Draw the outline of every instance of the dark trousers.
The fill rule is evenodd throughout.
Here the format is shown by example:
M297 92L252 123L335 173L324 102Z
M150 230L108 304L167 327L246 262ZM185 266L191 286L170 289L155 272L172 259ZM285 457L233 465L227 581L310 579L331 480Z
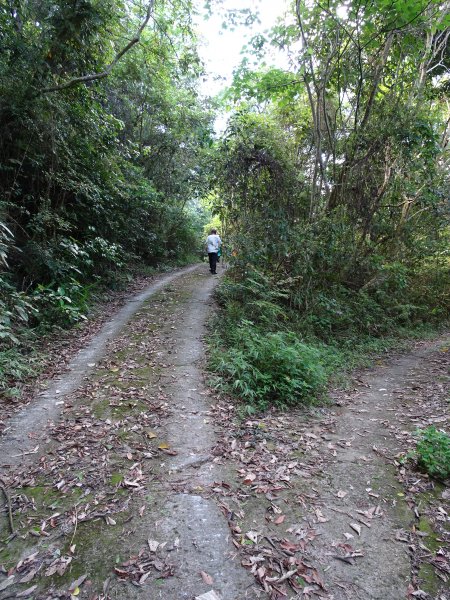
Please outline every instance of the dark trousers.
M210 269L211 273L215 274L216 272L217 256L217 252L211 252L213 253L208 253Z

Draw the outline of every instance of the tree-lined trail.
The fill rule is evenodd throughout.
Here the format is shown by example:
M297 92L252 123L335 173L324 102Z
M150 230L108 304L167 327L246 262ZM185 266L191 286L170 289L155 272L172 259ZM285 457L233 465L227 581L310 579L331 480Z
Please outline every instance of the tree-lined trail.
M448 427L448 334L450 298L449 151L450 0L241 1L227 0L5 0L0 7L0 520L0 598L115 600L122 599L283 600L287 598L449 600L448 493L450 438ZM228 268L216 282L203 262L207 234L217 229ZM229 39L243 47L228 81L223 60L238 56ZM133 289L135 294L121 310L114 310Z
M444 525L446 496L438 487L424 505L424 499L433 486L429 480L411 481L393 464L417 425L443 424L447 416L445 391L448 384L448 338L419 345L410 353L383 361L373 372L364 373L353 393L333 392L331 406L244 418L238 416L238 407L210 390L205 383L205 322L215 308L211 294L217 282L202 265L160 278L158 282L127 305L74 361L76 372L63 374L27 411L36 416L21 433L6 433L1 443L1 481L9 493L10 519L2 513L0 598L111 598L233 600L294 597L340 599L400 599L412 594L411 582L434 560L441 578L428 574L422 598L445 598L446 558L439 536L430 538L430 524L439 518ZM8 541L8 527L15 528Z

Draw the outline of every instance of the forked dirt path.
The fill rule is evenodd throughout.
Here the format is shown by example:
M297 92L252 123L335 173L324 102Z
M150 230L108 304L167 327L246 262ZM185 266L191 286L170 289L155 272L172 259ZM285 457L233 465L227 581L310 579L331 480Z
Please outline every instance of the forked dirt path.
M220 445L225 464L232 465L238 476L228 488L214 490L231 513L239 518L230 524L246 566L251 569L271 600L292 597L337 600L398 600L409 599L448 600L447 590L450 579L450 490L415 470L412 462L405 459L415 446L414 431L431 425L449 431L450 335L437 341L419 343L414 350L404 355L394 356L362 375L353 391L332 393L332 406L272 414L239 422L232 407L217 407L217 419L223 422L223 432Z
M14 418L0 444L0 478L3 493L0 538L0 598L119 600L142 598L149 600L226 600L302 598L397 599L433 596L411 596L420 589L420 565L411 573L411 525L419 510L400 480L394 457L409 443L412 426L434 418L439 426L445 418L444 386L446 382L441 359L443 342L425 345L364 377L364 383L352 394L335 396L335 407L263 416L248 420L240 419L235 405L214 395L206 386L203 375L205 323L214 308L211 297L216 281L202 265L165 277L127 305L73 363L72 370L55 381L27 412ZM439 365L434 377L430 414L421 408L413 387L422 376L428 383L436 355ZM439 507L445 512L443 499L439 496ZM434 555L442 561L435 544Z
M4 564L5 576L0 578L0 598L16 597L24 591L31 598L141 598L190 599L213 591L227 598L255 598L253 578L236 561L227 524L214 500L202 498L200 483L197 491L178 490L187 478L191 486L198 477L204 485L213 481L217 470L210 453L215 440L213 425L208 417L211 401L202 379L204 325L211 309L211 294L217 278L207 275L205 267L199 266L163 278L127 305L73 361L70 370L49 386L27 413L16 415L0 445L2 482L9 495L14 531L11 541L6 537L8 520L3 518L0 564Z

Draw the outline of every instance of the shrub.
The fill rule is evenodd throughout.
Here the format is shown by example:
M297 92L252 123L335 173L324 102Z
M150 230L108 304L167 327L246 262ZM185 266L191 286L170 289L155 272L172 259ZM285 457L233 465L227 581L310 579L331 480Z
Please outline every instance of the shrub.
M20 344L18 337L20 332L28 323L30 316L36 316L37 312L36 308L32 303L31 298L24 293L16 291L15 287L9 283L5 274L0 273L0 348L5 347L9 347Z
M225 352L217 348L212 353L212 368L218 373L225 385L246 402L264 410L270 405L281 407L294 405L304 401L311 401L325 384L326 378L325 372L320 363L320 353L315 349L303 343L292 333L279 332L264 334L259 333L250 321L235 329L235 334L241 342Z
M450 436L432 426L418 432L421 436L416 448L416 453L418 465L426 471L429 475L438 479L444 480L450 477Z
M39 285L35 291L33 296L40 310L40 317L43 322L64 327L69 327L82 320L87 319L85 314L88 310L88 302L90 291L88 286L84 286L72 278L70 281L58 285L53 283L49 285Z
M23 352L19 347L14 347L6 350L0 350L0 394L7 398L14 399L20 396L20 384L36 372L36 362L33 356L28 352Z

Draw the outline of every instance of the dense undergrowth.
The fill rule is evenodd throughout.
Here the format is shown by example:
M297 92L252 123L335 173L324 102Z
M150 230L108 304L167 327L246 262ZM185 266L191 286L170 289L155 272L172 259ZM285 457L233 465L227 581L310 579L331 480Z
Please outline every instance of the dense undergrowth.
M358 367L372 365L389 350L409 347L412 339L434 337L448 325L441 306L437 311L432 298L422 298L422 304L415 306L415 316L406 318L398 299L387 294L351 293L343 288L340 298L333 289L328 297L324 292L307 310L301 311L290 303L290 295L287 285L274 280L259 270L249 267L244 273L232 266L217 291L218 313L211 321L210 352L209 368L214 375L214 385L237 398L247 412L266 410L272 406L283 408L295 405L313 403L322 398L328 384L345 385L352 370Z
M415 457L419 468L429 474L430 476L443 481L450 478L450 435L438 430L433 425L423 430L418 431L419 439L415 450L409 455Z
M441 2L375 0L371 3L348 2L344 17L340 1L327 4L297 2L295 13L266 36L252 40L226 97L235 110L218 148L215 164L215 207L225 223L231 267L219 293L220 315L215 324L217 338L211 365L226 386L251 407L263 408L310 401L320 394L326 380L409 336L439 328L449 318L450 296L449 126L448 67L443 65L436 43L448 49L450 12ZM275 47L289 49L289 69L254 68L251 55L266 56Z

